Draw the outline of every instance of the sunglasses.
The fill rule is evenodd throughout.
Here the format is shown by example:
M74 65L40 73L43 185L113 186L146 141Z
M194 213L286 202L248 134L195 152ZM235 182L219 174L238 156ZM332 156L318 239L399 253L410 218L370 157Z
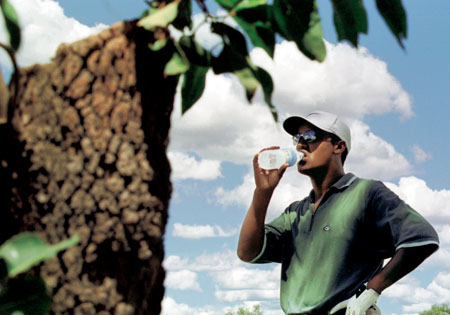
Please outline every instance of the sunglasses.
M294 146L297 146L302 140L307 143L312 143L320 140L323 138L323 134L318 133L313 130L309 130L304 133L300 133L295 135L292 137Z

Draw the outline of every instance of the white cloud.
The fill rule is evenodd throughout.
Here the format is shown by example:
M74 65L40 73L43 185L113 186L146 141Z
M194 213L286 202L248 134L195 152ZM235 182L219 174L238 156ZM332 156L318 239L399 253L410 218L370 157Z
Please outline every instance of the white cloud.
M435 267L448 270L450 269L449 260L450 262L450 249L448 246L446 247L441 246L437 252L433 254L430 258L427 259L423 265L425 267Z
M285 173L273 195L270 202L266 221L273 219L279 215L294 201L302 199L309 194L312 187L308 178L297 173L295 167L290 167ZM216 191L216 198L218 203L227 206L233 206L237 205L239 209L246 212L251 202L255 186L253 174L248 173L244 176L242 184L230 190L227 190L220 186Z
M352 135L352 149L349 153L345 166L346 171L352 172L361 177L385 180L396 178L400 176L409 175L412 173L412 167L406 158L395 150L394 146L372 133L368 125L356 120L350 124Z
M161 315L190 315L194 314L199 315L218 315L219 313L215 311L213 307L209 306L198 308L192 307L186 304L181 303L177 303L173 298L169 297L165 297L162 302L162 310Z
M419 145L415 144L412 147L411 145L411 150L414 156L414 159L416 163L422 163L431 159L432 157L432 155L428 153L425 152Z
M211 50L216 49L220 50L223 46L221 37L215 33L211 32L211 28L209 24L204 23L205 19L205 14L201 13L193 16L194 29L198 29L195 33L195 37L198 42L206 49ZM220 9L216 12L216 15L227 16L225 22L230 25L236 25L236 23L224 10Z
M194 258L195 259L182 258L178 256L170 256L165 259L164 266L170 272L189 270L195 272L207 272L215 285L215 296L220 300L226 302L275 299L279 299L280 265L251 265L240 261L234 251L225 251L211 254L204 254Z
M231 269L245 264L238 259L235 251L227 250L228 251L214 253L210 254L203 254L194 258L195 259L183 258L175 255L171 255L166 258L163 263L165 268L169 270L179 270L186 269L194 271L221 271Z
M172 169L172 179L175 180L191 179L204 180L213 180L222 177L221 170L221 165L220 161L216 160L206 160L208 159L199 160L194 157L182 152L168 152L168 157L170 161Z
M186 268L187 263L188 265L189 259L187 258L182 258L179 256L174 255L170 255L164 258L163 264L164 268L170 270L180 270Z
M399 184L397 185L390 183L385 183L389 188L399 195L400 198L410 205L428 219L435 225L450 224L450 190L434 190L428 187L425 181L416 177L410 176L412 177L404 177L399 180Z
M413 115L410 96L403 89L397 79L388 72L387 63L375 57L366 48L361 47L357 50L346 44L331 44L326 41L327 53L325 61L321 63L311 61L299 52L294 43L284 41L276 46L274 62L260 49L253 50L252 56L257 64L261 65L271 73L275 82L274 104L287 113L308 112L316 108L327 109L340 115L360 119L367 115L374 114L382 114L393 111L398 112L402 118L408 118Z
M395 299L400 300L403 305L403 312L420 312L429 309L432 305L448 303L450 302L450 273L446 272L440 272L432 282L425 288L421 287L419 282L411 276L406 277L391 287L390 287L383 292L383 296Z
M252 199L252 196L255 185L254 183L254 179L252 174L249 173L244 176L242 184L230 190L227 190L222 187L220 187L216 190L216 194L217 202L225 206L236 205L243 207L248 207ZM248 208L243 208L246 210Z
M181 117L179 113L180 106L178 98L172 117L171 140L170 146L172 150L181 151L192 151L204 158L216 160L235 162L239 164L246 163L260 148L278 143L280 134L267 109L261 104L248 105L245 100L243 88L235 77L223 76L217 76L208 71L207 78L207 85L203 98Z
M238 229L232 229L227 231L223 230L220 226L216 225L213 226L209 225L186 225L178 223L174 223L174 229L172 235L175 237L179 237L193 239L207 238L216 237L229 237L235 235L238 231Z
M177 271L169 271L167 275L165 280L165 284L168 288L178 290L188 290L201 291L200 286L197 280L197 273L193 272L189 270L181 270Z
M62 43L69 43L92 35L107 27L105 24L99 24L93 27L89 27L82 24L73 18L67 17L58 2L51 0L10 0L16 10L19 18L22 32L22 43L17 57L20 66L25 66L37 63L45 63L49 62L51 57L55 54L57 46ZM3 25L3 19L0 19L0 40L5 42L6 36ZM10 64L5 55L1 55L0 60L2 64Z
M268 270L251 269L243 266L227 270L217 275L215 278L217 282L222 288L231 289L248 289L263 288L269 290L279 290L281 267L280 263L275 265L271 265L272 268Z
M216 290L215 295L218 299L223 301L230 302L243 301L251 299L274 299L279 298L279 289L274 290L268 289L248 289L246 290L226 290L228 291L220 290Z
M440 237L440 244L443 246L448 246L446 247L450 248L450 223L446 224L440 225L435 226Z
M215 305L207 305L200 307L193 307L183 303L179 303L175 301L172 297L165 297L162 302L162 315L193 315L191 314L200 315L222 315L228 312L237 312L239 307L243 305L238 305L232 307L228 306L221 308ZM259 304L265 315L282 315L283 313L279 308L279 304L273 305L273 303L269 303L266 301L261 301L243 301L242 303L247 309L251 310L255 304Z
M406 312L411 313L419 313L423 311L431 309L431 308L433 304L431 303L415 303L417 304L407 305L403 306L403 310Z

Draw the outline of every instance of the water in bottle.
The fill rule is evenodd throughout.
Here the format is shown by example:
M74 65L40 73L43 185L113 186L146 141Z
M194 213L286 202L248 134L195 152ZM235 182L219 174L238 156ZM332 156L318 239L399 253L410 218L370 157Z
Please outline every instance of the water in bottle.
M276 169L280 168L283 164L287 163L292 166L299 162L304 156L303 152L299 152L293 148L286 148L284 149L268 150L261 152L258 156L258 163L261 168L267 170Z

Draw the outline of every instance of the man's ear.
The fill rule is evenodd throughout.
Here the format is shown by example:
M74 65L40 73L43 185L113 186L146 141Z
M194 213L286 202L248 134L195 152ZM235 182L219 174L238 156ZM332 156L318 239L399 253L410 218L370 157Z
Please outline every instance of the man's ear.
M338 141L335 145L335 153L342 153L344 152L346 148L346 144L345 141L342 140Z

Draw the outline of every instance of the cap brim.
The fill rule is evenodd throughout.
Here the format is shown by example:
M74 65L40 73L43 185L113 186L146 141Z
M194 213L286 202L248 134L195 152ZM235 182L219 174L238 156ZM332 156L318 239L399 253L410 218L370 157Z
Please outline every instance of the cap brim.
M292 135L294 135L298 134L299 127L304 124L309 124L313 126L318 129L322 129L314 124L310 122L306 119L302 117L298 116L292 116L288 118L283 122L283 127L285 131Z

